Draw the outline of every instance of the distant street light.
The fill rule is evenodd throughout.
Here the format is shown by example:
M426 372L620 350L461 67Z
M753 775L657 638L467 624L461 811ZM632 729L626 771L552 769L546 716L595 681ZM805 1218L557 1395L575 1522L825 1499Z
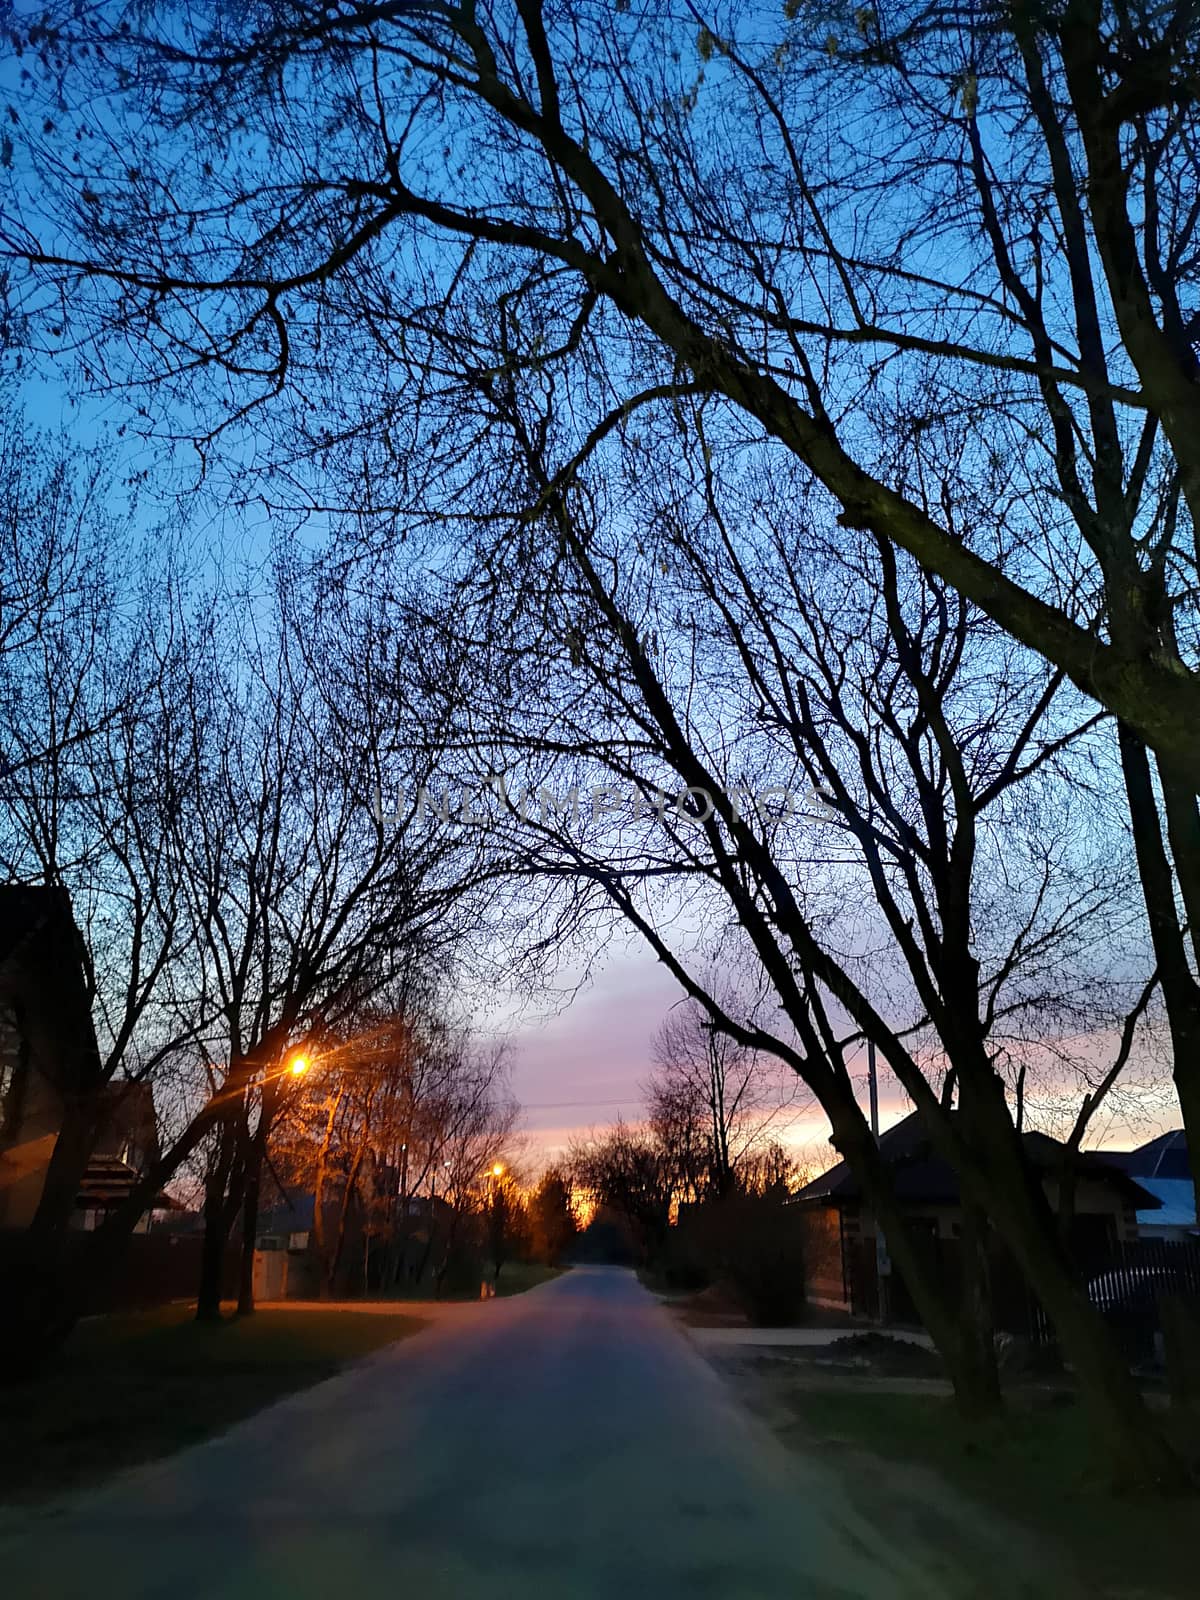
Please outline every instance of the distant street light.
M296 1077L301 1077L309 1068L311 1063L307 1055L298 1053L291 1058L289 1065L289 1072Z

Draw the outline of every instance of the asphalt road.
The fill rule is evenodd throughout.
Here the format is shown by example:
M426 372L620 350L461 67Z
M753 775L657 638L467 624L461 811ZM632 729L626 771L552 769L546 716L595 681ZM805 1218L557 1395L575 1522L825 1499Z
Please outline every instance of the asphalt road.
M579 1269L526 1295L469 1308L318 1387L285 1400L221 1437L30 1519L20 1534L0 1537L0 1589L14 1600L90 1600L111 1594L125 1600L305 1600L392 1596L633 1600L894 1597L934 1600L951 1592L914 1552L900 1553L852 1510L836 1480L822 1465L787 1452L746 1412L632 1275L617 1269Z

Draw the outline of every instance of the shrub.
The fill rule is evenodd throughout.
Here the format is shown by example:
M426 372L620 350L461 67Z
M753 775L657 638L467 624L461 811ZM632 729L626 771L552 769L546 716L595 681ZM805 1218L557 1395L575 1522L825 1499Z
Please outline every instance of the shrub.
M802 1234L795 1211L786 1206L784 1194L749 1195L736 1192L697 1208L680 1227L692 1259L702 1263L710 1280L719 1279L727 1284L753 1323L764 1326L787 1326L800 1318L805 1305L805 1282Z

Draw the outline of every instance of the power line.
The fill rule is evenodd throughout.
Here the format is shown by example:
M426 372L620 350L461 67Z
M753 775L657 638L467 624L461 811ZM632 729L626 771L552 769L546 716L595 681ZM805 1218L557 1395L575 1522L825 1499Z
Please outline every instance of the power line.
M577 1109L607 1106L620 1106L631 1102L631 1097L602 1100L584 1100L568 1102L548 1103L534 1103L523 1101L519 1102L523 1110L572 1109Z

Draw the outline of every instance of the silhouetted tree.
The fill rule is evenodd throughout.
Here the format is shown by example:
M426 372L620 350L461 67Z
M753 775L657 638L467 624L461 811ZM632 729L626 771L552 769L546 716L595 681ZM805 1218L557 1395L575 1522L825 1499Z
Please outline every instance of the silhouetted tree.
M576 1237L578 1229L571 1184L567 1175L559 1167L551 1167L542 1176L529 1198L527 1207L530 1233L530 1247L535 1258L551 1266L558 1265Z

